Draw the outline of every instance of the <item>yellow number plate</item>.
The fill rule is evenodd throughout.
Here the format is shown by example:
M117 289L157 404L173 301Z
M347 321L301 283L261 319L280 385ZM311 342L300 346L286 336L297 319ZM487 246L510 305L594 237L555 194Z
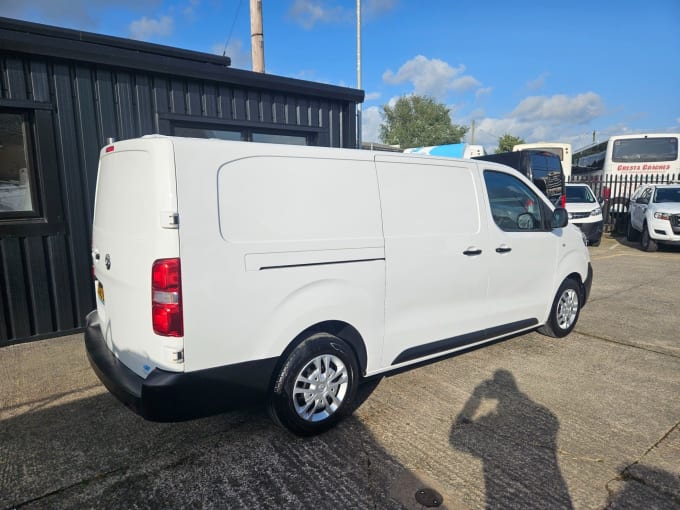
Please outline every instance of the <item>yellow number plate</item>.
M102 303L105 303L105 297L103 285L102 286L101 282L98 282L97 293L97 295L99 299Z

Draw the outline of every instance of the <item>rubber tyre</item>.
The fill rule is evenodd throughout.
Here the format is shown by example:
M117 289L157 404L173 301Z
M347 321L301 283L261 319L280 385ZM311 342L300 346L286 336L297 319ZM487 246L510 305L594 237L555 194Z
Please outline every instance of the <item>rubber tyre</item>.
M548 321L537 330L544 335L556 338L561 338L567 336L574 328L578 320L581 311L582 295L579 283L571 278L567 278L562 284L557 292L551 308ZM570 322L566 326L560 325L560 317L566 308L573 307L575 304L576 309L571 311L571 314L575 314Z
M659 246L656 241L650 237L648 229L646 222L643 226L643 230L640 239L641 249L646 252L655 252Z
M597 240L591 243L590 242L590 246L596 247L600 246L601 242L601 238L598 238Z
M309 436L321 433L336 425L340 420L354 410L356 393L359 385L359 372L355 354L349 344L337 337L326 333L317 333L306 339L293 350L284 363L275 380L269 402L269 412L274 422L298 436ZM299 379L312 362L323 356L331 356L336 358L344 365L347 378L347 383L340 403L335 410L329 411L328 400L324 400L325 411L314 415L315 422L304 418L296 411L296 402L301 405L303 397L295 394L296 385L300 390ZM314 411L318 406L314 404Z
M635 229L632 226L631 220L630 217L628 219L626 233L626 239L629 241L633 242L638 240L639 236L639 232Z

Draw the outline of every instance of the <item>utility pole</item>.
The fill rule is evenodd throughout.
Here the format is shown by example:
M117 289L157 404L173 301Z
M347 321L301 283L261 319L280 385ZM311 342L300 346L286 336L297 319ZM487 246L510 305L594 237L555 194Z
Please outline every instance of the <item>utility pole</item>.
M263 25L262 16L262 0L250 0L251 35L252 70L255 72L265 73L264 58Z
M361 78L361 0L357 0L357 11L356 15L357 23L357 89L361 89L362 85ZM358 102L357 107L357 148L361 150L362 144L362 104Z
M475 144L475 121L473 118L471 125L471 139L470 144L473 145Z

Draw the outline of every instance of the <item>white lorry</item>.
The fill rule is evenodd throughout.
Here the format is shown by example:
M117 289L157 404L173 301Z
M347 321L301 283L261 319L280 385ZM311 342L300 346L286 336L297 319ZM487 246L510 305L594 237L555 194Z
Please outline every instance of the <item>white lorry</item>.
M367 379L537 327L551 336L566 336L573 328L589 293L592 275L587 249L577 228L567 224L567 211L554 208L534 185L511 168L488 162L350 150L152 136L110 144L101 151L94 217L92 253L98 308L88 315L85 342L91 365L110 391L144 418L163 421L189 418L262 401L267 403L275 421L299 435L318 434L352 411L358 385Z

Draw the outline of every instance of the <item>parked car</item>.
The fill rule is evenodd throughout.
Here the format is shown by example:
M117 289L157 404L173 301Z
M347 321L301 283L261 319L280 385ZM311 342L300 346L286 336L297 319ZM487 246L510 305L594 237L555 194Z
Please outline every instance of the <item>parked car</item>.
M645 184L636 190L630 200L627 233L627 240L632 241L639 239L643 250L651 252L656 250L659 243L674 245L680 245L680 184Z
M602 209L589 185L578 183L566 184L566 208L569 214L569 221L580 228L586 237L588 244L596 247L600 244L603 231L603 220Z

